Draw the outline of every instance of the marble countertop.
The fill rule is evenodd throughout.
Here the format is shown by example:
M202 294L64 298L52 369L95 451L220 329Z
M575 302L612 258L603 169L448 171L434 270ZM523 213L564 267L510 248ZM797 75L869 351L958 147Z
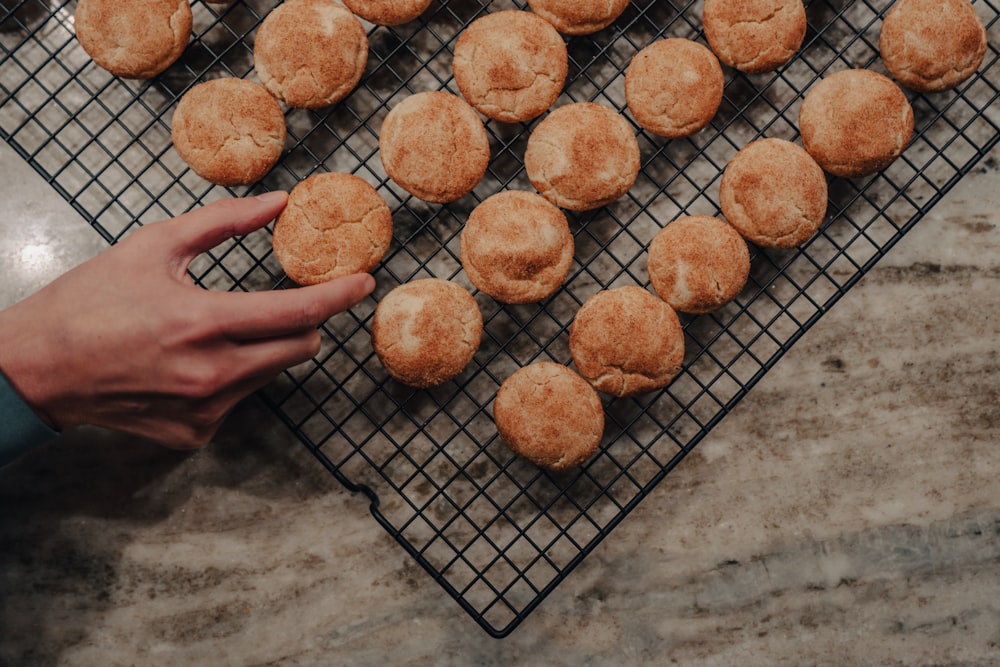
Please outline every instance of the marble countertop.
M343 490L256 398L243 403L212 446L197 453L173 452L114 433L85 429L67 434L0 473L0 665L505 665L509 664L640 665L994 665L1000 662L1000 465L1000 177L996 150L805 336L751 393L508 639L491 640L370 517L365 499ZM13 302L103 247L96 234L4 144L0 193L8 208L0 223L0 257L5 273L0 306Z

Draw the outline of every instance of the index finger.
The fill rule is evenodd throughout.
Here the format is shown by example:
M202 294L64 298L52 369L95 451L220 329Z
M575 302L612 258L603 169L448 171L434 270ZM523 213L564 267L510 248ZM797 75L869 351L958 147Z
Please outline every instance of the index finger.
M206 292L207 297L213 299L212 310L222 334L231 340L245 341L286 335L317 327L331 317L354 306L371 293L375 286L375 279L367 274L355 274L319 284L292 289L250 293Z

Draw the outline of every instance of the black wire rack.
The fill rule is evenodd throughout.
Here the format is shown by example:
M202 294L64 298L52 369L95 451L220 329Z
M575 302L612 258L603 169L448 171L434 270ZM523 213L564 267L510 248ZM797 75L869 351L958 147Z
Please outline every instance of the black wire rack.
M220 197L291 187L317 170L353 172L374 185L394 210L394 243L375 275L379 285L372 298L323 326L323 348L313 362L291 369L263 392L264 399L338 481L369 498L372 515L398 542L489 634L505 637L567 576L753 387L793 344L997 143L997 2L975 1L992 43L978 74L953 92L909 96L915 110L916 136L902 157L883 172L865 179L831 179L829 213L821 231L799 250L753 251L751 280L737 300L714 314L683 319L688 349L682 374L664 391L637 398L606 400L607 427L600 451L579 470L552 475L517 459L499 442L489 409L500 383L516 369L539 359L570 364L567 330L581 302L600 289L628 284L648 285L644 252L656 232L681 214L719 215L718 187L722 169L737 150L761 135L797 140L797 114L802 94L825 74L853 66L884 71L877 51L878 33L890 1L807 1L809 29L799 56L777 73L749 76L727 69L724 101L712 125L688 139L665 141L635 127L642 153L642 171L628 195L605 209L569 216L576 243L575 261L564 289L540 305L504 306L471 289L458 261L459 231L474 205L502 189L530 189L522 163L530 124L487 123L493 153L487 175L470 195L442 207L414 199L387 178L378 156L378 132L386 112L410 93L432 90L458 91L451 74L452 49L462 28L485 12L526 7L525 2L476 0L436 1L419 20L395 28L369 27L370 56L362 83L343 103L320 111L288 110L289 143L281 164L252 188L227 189L211 186L188 169L170 145L170 117L179 96L201 80L224 76L254 78L251 53L255 29L276 1L238 1L228 6L194 2L194 38L181 60L153 81L118 80L92 63L73 38L74 1L0 0L0 135L112 244L138 225L181 213ZM473 291L485 317L484 339L472 365L456 380L433 390L412 390L390 380L372 352L369 330L374 306L390 289L404 282L430 276L454 280ZM625 110L623 72L635 52L659 37L685 37L703 42L700 2L635 0L612 26L592 36L568 38L570 77L557 105L587 99ZM289 285L272 253L269 228L225 244L197 259L190 273L205 288L229 290L281 289Z

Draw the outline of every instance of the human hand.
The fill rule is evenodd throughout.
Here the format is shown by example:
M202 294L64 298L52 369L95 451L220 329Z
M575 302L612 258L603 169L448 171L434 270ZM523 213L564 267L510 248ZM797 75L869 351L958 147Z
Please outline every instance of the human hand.
M289 290L252 293L213 292L196 287L186 272L193 258L227 239L254 231L276 217L288 201L286 193L276 192L258 197L220 201L176 218L145 226L91 260L70 271L35 294L0 313L0 368L26 401L51 427L61 429L86 424L129 432L179 449L206 445L235 404L276 377L283 369L310 359L320 350L319 324L358 303L374 289L374 278L364 273L321 284Z

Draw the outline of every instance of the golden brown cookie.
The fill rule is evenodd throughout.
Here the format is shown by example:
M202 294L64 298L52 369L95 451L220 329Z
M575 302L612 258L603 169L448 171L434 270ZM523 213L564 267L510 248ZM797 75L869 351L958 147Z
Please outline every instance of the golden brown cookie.
M629 0L528 0L528 4L534 12L553 25L559 32L569 35L584 35L594 33L608 26L621 15L629 4Z
M580 466L596 451L602 438L604 427L604 411L599 396L585 380L566 366L550 362L538 362L519 369L502 383L493 404L494 419L501 439L513 452L540 467L555 471Z
M365 20L377 25L392 26L400 25L418 18L431 4L431 0L344 0L345 5L355 14Z
M470 294L460 285L432 277L403 284L389 292L376 307L372 324L372 339L374 350L389 374L399 382L418 388L426 388L440 385L454 378L470 363L479 347L483 329L483 320L477 304Z
M762 247L791 248L802 244L818 231L825 217L828 204L828 189L825 174L813 158L803 149L792 142L775 138L767 138L752 142L739 151L725 167L720 185L720 205L727 220L743 237Z
M536 126L528 140L524 159L527 175L533 186L548 200L560 207L576 211L595 209L610 203L624 195L634 183L640 167L640 152L636 138L629 123L615 110L595 103L583 102L565 105L553 111Z
M151 78L164 71L180 57L190 40L193 19L189 0L132 0L126 3L115 0L79 0L74 16L76 35L82 47L97 64L114 75L126 78Z
M898 0L886 15L882 26L879 45L882 59L891 75L905 87L922 92L935 92L953 88L974 74L983 60L987 47L987 34L983 23L972 4L966 0Z
M355 16L336 0L287 0L268 13L258 30L254 43L254 65L259 78L267 90L290 107L313 109L331 105L345 98L358 84L367 63L368 43L364 28Z
M284 147L286 135L285 119L279 104L261 86L246 80L231 77L211 80L196 85L185 93L175 108L171 123L171 133L174 146L181 158L201 177L215 184L229 186L254 183L264 177L280 159Z
M774 70L790 61L801 47L807 28L806 12L802 0L705 0L703 11L703 29L710 46L722 62L741 71L749 73L760 73Z
M667 386L681 370L684 354L684 335L677 314L666 302L640 287L628 286L599 292L587 300L579 310L570 328L570 349L573 360L582 376L598 390L616 396L629 396L652 391Z
M677 138L690 135L704 128L716 114L723 98L724 76L718 60L709 48L687 39L672 38L657 40L636 54L626 70L625 83L626 102L631 113L640 126L653 133L668 138Z
M561 287L566 278L574 257L574 241L565 216L558 208L537 194L523 191L506 191L492 195L474 209L461 233L460 247L462 264L470 280L476 288L501 302L516 304L532 303L549 297Z
M826 172L843 177L855 177L873 173L885 168L901 155L912 137L914 126L913 110L902 90L886 76L869 70L849 69L827 76L809 89L802 102L799 113L799 126L804 147Z
M458 199L472 190L485 174L490 158L489 140L484 125L475 110L461 98L446 92L435 91L419 93L407 97L387 114L381 127L379 142L380 157L388 175L409 193L428 202L443 203Z
M548 22L529 12L516 10L508 10L482 16L471 23L459 36L454 50L453 69L456 82L465 99L486 116L503 122L520 122L535 118L552 106L563 89L568 70L567 49L562 37Z
M747 244L736 230L724 220L710 216L688 216L672 221L655 236L648 249L648 272L653 287L661 298L679 312L699 314L716 310L735 298L742 290L749 276L750 260Z
M351 274L370 271L383 259L391 244L393 229L392 216L389 207L373 187L359 177L344 173L322 173L313 175L298 183L292 190L286 207L279 216L274 226L273 247L276 257L289 278L301 285L315 284Z

